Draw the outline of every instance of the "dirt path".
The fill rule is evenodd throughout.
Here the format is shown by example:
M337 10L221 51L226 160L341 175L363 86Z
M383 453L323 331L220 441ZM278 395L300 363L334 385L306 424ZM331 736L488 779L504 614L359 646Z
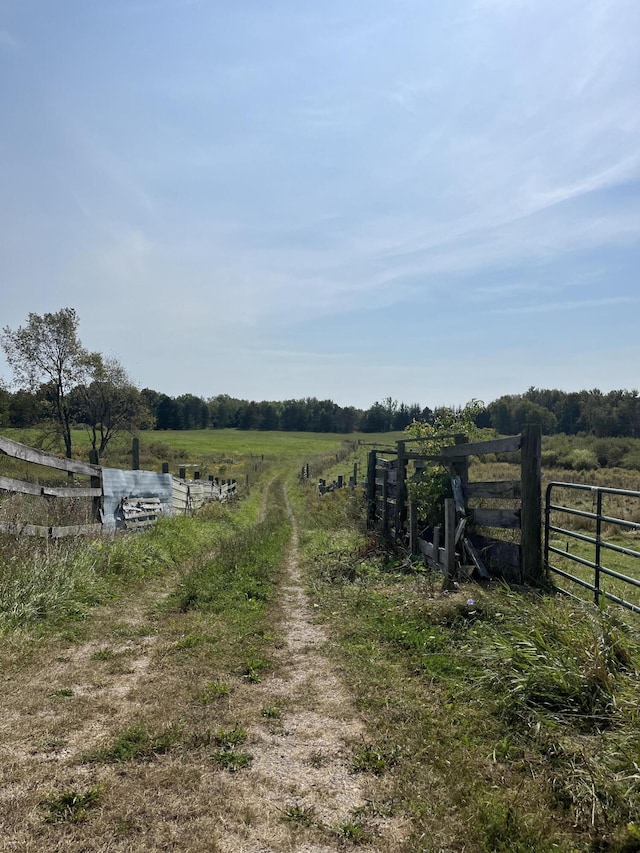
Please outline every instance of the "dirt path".
M328 853L342 848L343 842L364 840L366 834L378 837L378 843L392 831L397 835L398 828L370 815L374 785L364 786L364 777L352 772L352 746L365 739L364 727L335 668L323 650L327 637L322 627L315 622L314 609L303 587L298 558L298 528L289 501L285 499L293 530L286 566L288 580L282 591L285 643L279 654L282 676L269 678L251 690L251 701L258 701L263 708L285 709L277 723L266 729L257 723L250 728L250 744L253 760L250 770L238 777L234 792L240 801L254 808L259 801L261 818L249 827L228 822L220 849L228 852L243 850L264 853L291 850L301 853ZM292 837L291 827L300 829L298 838ZM391 849L383 844L375 849ZM368 844L363 849L374 849Z
M364 728L335 669L325 653L326 635L318 623L300 577L297 523L286 500L293 531L286 561L287 580L281 592L282 642L276 652L276 673L257 683L237 682L222 708L196 699L203 683L212 678L206 646L216 638L199 614L167 614L159 605L175 585L177 577L158 578L116 604L96 610L86 640L62 637L38 647L32 661L12 661L10 649L4 649L1 674L0 739L0 851L95 851L117 853L163 850L219 853L330 853L350 841L365 842L359 849L382 851L398 849L403 828L379 817L384 796L380 780L351 772L353 747L364 740ZM142 719L158 732L175 725L193 733L192 740L146 760L114 764L84 762L85 754ZM234 719L248 732L244 748L252 757L251 765L235 772L222 771L212 763L208 734L224 720ZM98 790L101 806L79 822L53 820L46 806L47 795ZM265 489L264 511L271 487Z

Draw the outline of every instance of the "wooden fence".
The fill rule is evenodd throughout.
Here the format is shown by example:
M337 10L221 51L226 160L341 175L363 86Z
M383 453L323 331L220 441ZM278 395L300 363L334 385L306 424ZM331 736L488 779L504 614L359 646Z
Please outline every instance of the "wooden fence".
M237 493L236 480L219 480L211 476L208 481L200 481L197 472L192 480L187 480L183 469L180 478L171 477L165 464L162 473L108 469L97 464L97 454L92 450L90 463L71 460L41 451L0 436L0 454L37 467L30 470L36 481L30 482L16 477L0 476L0 493L27 497L32 503L39 498L45 503L35 507L36 513L46 516L59 514L51 511L54 502L65 504L82 501L86 523L78 524L35 524L22 519L28 510L19 506L15 514L23 517L0 521L0 533L55 538L84 535L98 535L109 529L137 529L148 526L161 516L190 513L209 501L225 501ZM52 480L51 471L68 473L68 485L42 485L37 480Z
M405 546L413 553L423 553L428 564L439 567L447 579L466 568L484 580L495 574L513 582L541 583L544 577L541 541L541 435L539 426L530 426L521 435L480 442L468 443L463 435L446 436L453 443L432 453L407 449L414 441L398 441L394 452L373 450L369 453L367 475L368 525L396 543ZM445 498L443 523L429 528L424 526L408 496L410 482L419 480L425 467L435 464L443 466L450 471L452 497ZM513 481L491 482L474 482L469 480L469 457L500 453L516 453L520 454L520 479ZM497 531L512 530L511 540L500 538Z
M0 532L5 533L56 538L71 536L99 534L102 529L100 514L100 508L102 497L101 468L95 464L89 464L52 455L0 436L0 453L27 463L58 471L62 471L75 478L82 477L87 482L65 486L46 486L10 477L0 476L0 491L29 496L39 496L49 501L55 500L66 501L82 498L91 500L88 523L77 525L47 525L24 523L16 521L0 521Z

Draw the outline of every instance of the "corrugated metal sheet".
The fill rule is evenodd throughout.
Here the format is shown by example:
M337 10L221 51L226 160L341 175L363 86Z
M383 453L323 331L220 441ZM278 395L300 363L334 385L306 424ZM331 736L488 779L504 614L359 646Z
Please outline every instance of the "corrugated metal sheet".
M173 514L172 500L173 496L173 480L172 475L140 470L134 471L103 468L102 475L104 495L103 514L103 521L105 532L122 528L124 524L124 518L121 509L121 502L123 498L159 498L163 513L169 516Z
M236 493L236 481L219 482L198 480L188 481L176 478L171 475L145 471L130 471L102 468L104 495L104 523L105 531L146 526L159 515L170 516L184 513L197 509L207 502L213 500L223 501ZM160 511L153 512L155 505L152 500L145 502L145 498L151 499L158 498L160 502ZM136 519L135 512L142 513Z

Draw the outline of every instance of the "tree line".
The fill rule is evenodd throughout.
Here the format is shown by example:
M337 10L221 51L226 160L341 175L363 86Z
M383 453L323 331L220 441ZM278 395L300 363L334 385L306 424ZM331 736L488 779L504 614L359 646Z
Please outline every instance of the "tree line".
M319 400L313 397L280 401L249 401L222 394L206 399L189 394L172 397L144 388L141 393L149 409L154 415L156 429L215 429L234 428L246 430L271 430L349 433L358 431L367 432L384 432L403 429L414 420L431 416L431 409L422 409L417 404L407 405L388 398L381 403L376 401L369 409L364 410L351 406L341 406L331 400Z
M640 438L640 396L638 390L615 390L605 393L598 389L567 392L557 389L539 389L531 386L525 393L516 395L505 395L490 403L477 419L478 425L491 427L502 435L517 434L527 424L540 424L544 434L586 435L600 437Z
M456 410L449 407L421 408L417 403L406 404L388 397L365 410L311 397L281 401L249 401L222 394L206 399L189 393L173 397L150 388L138 389L118 360L86 349L78 338L79 319L74 309L66 308L46 315L29 314L26 324L16 329L3 327L0 341L13 375L14 391L0 380L0 427L26 428L49 423L58 434L70 458L72 450L72 430L80 425L88 431L92 447L101 455L115 433L142 429L173 430L213 429L270 430L348 433L354 432L377 433L403 430L413 422L435 424ZM505 435L520 433L526 424L541 424L543 433L628 438L640 437L640 398L638 391L617 390L604 393L598 389L569 392L531 387L523 394L505 395L486 405L474 405L475 424Z

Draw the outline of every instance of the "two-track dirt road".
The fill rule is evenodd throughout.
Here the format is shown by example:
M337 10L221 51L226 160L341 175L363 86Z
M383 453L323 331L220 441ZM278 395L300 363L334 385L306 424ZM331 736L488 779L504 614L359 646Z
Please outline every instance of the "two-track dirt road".
M72 636L51 638L25 653L23 644L6 644L2 653L0 733L0 851L189 851L329 853L359 841L361 850L401 850L402 825L382 817L383 781L352 772L352 749L367 736L349 694L326 650L327 637L304 587L299 564L297 522L284 495L293 530L285 562L285 581L280 591L280 613L275 671L256 682L239 679L225 697L211 704L193 700L197 685L216 679L204 655L182 659L185 638L204 635L193 614L167 614L160 606L177 581L174 576L159 577L112 605L95 609L80 641ZM101 744L142 721L152 730L174 733L164 747L133 761L101 762L85 760ZM220 722L234 719L247 735L242 747L251 757L249 765L234 772L217 767L201 733L215 731ZM57 820L50 799L71 793L79 797L94 791L95 802L71 812L80 820Z

